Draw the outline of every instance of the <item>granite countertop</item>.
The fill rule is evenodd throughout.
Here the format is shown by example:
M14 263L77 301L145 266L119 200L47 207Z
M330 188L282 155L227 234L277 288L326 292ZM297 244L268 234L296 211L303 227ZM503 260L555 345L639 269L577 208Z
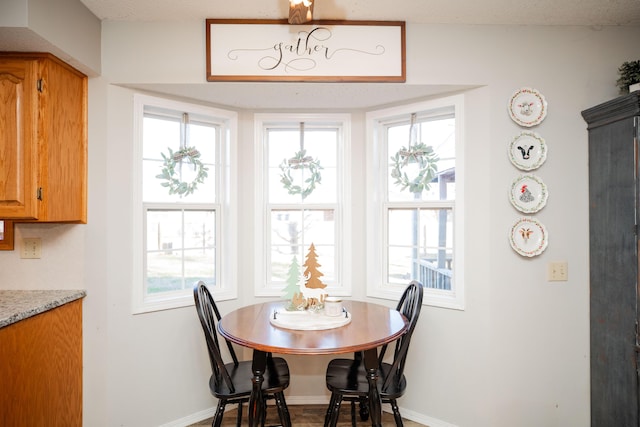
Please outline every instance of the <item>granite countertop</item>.
M0 328L4 327L33 316L60 306L72 301L86 297L86 291L82 290L0 290Z

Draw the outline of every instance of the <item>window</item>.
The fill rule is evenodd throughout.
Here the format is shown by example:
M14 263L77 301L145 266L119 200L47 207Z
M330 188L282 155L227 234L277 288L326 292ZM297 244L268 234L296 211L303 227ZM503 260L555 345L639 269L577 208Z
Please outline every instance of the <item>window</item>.
M463 198L462 97L452 97L367 113L367 128L369 132L368 175L370 186L368 201L368 236L374 241L368 246L367 261L369 278L367 291L370 296L397 299L410 280L419 280L425 288L425 303L452 308L464 308L462 256L463 235L462 206Z
M135 224L137 253L141 258L134 263L139 281L134 286L134 312L144 312L193 304L192 287L200 279L222 300L236 295L231 279L235 274L235 261L229 233L234 229L234 207L227 196L234 185L231 160L234 156L231 138L236 124L236 113L136 94L135 100L136 134L136 183Z
M271 296L283 296L286 284L295 283L304 270L303 266L308 256L313 256L319 265L326 291L334 295L346 295L351 292L344 275L343 266L347 265L350 254L349 240L344 235L349 228L349 212L344 203L348 198L349 181L344 169L349 151L349 117L344 115L274 115L256 115L257 166L256 173L257 212L256 217L257 242L255 256L262 266L257 268L256 295Z

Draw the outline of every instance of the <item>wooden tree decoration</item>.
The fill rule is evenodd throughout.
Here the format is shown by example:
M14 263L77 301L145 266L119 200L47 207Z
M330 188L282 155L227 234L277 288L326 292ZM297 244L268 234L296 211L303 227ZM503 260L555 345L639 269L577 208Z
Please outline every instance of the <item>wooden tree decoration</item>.
M300 267L296 256L294 254L289 268L286 282L286 286L283 291L285 291L284 298L288 300L293 300L294 296L300 291L298 282L300 277Z
M322 266L317 261L317 255L315 251L315 247L312 242L309 248L305 263L303 264L305 268L304 275L304 281L301 281L300 290L307 300L307 305L310 307L322 307L327 293L323 290L328 286L319 279L324 275L317 269Z
M306 283L306 287L312 289L324 289L327 285L322 282L320 278L324 275L317 268L322 266L317 261L317 255L315 251L315 247L313 243L311 243L308 254L307 254L305 263L303 264L305 268L304 274L307 279Z

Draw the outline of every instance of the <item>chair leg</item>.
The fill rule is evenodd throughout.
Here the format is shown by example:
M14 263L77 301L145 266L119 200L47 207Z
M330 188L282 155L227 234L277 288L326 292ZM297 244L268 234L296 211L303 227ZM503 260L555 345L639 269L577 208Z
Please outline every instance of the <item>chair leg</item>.
M368 399L365 397L361 397L359 400L359 409L360 419L363 421L367 421L369 418Z
M401 415L399 411L399 410L396 399L391 399L390 402L392 408L395 421L397 427L403 427L403 423Z
M261 417L261 427L265 427L266 420L267 416L267 396L263 394L262 416Z
M290 416L286 402L283 391L278 393L275 393L274 397L275 399L277 408L279 415L280 420L283 427L292 427Z
M329 423L330 427L336 427L339 416L340 408L343 396L343 395L339 393L335 393L336 397L335 397L332 409L331 420L330 418Z
M241 427L242 421L242 410L243 410L242 406L242 402L239 402L238 405L236 421L236 425L237 427Z
M324 427L328 427L331 417L332 417L335 400L335 393L332 392L330 399L330 401L327 407L325 418Z
M224 410L226 405L226 401L222 400L219 400L213 422L212 423L212 427L220 427L222 423L222 419L224 414Z
M351 419L352 427L356 427L356 404L355 400L353 400L349 403L351 403Z

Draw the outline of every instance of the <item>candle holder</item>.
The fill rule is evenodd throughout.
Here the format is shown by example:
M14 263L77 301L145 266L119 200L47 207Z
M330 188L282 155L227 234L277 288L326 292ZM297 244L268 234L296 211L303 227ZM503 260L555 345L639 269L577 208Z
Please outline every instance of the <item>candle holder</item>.
M313 19L313 6L314 4L312 0L290 0L289 18L288 20L289 24L301 24L309 22Z

